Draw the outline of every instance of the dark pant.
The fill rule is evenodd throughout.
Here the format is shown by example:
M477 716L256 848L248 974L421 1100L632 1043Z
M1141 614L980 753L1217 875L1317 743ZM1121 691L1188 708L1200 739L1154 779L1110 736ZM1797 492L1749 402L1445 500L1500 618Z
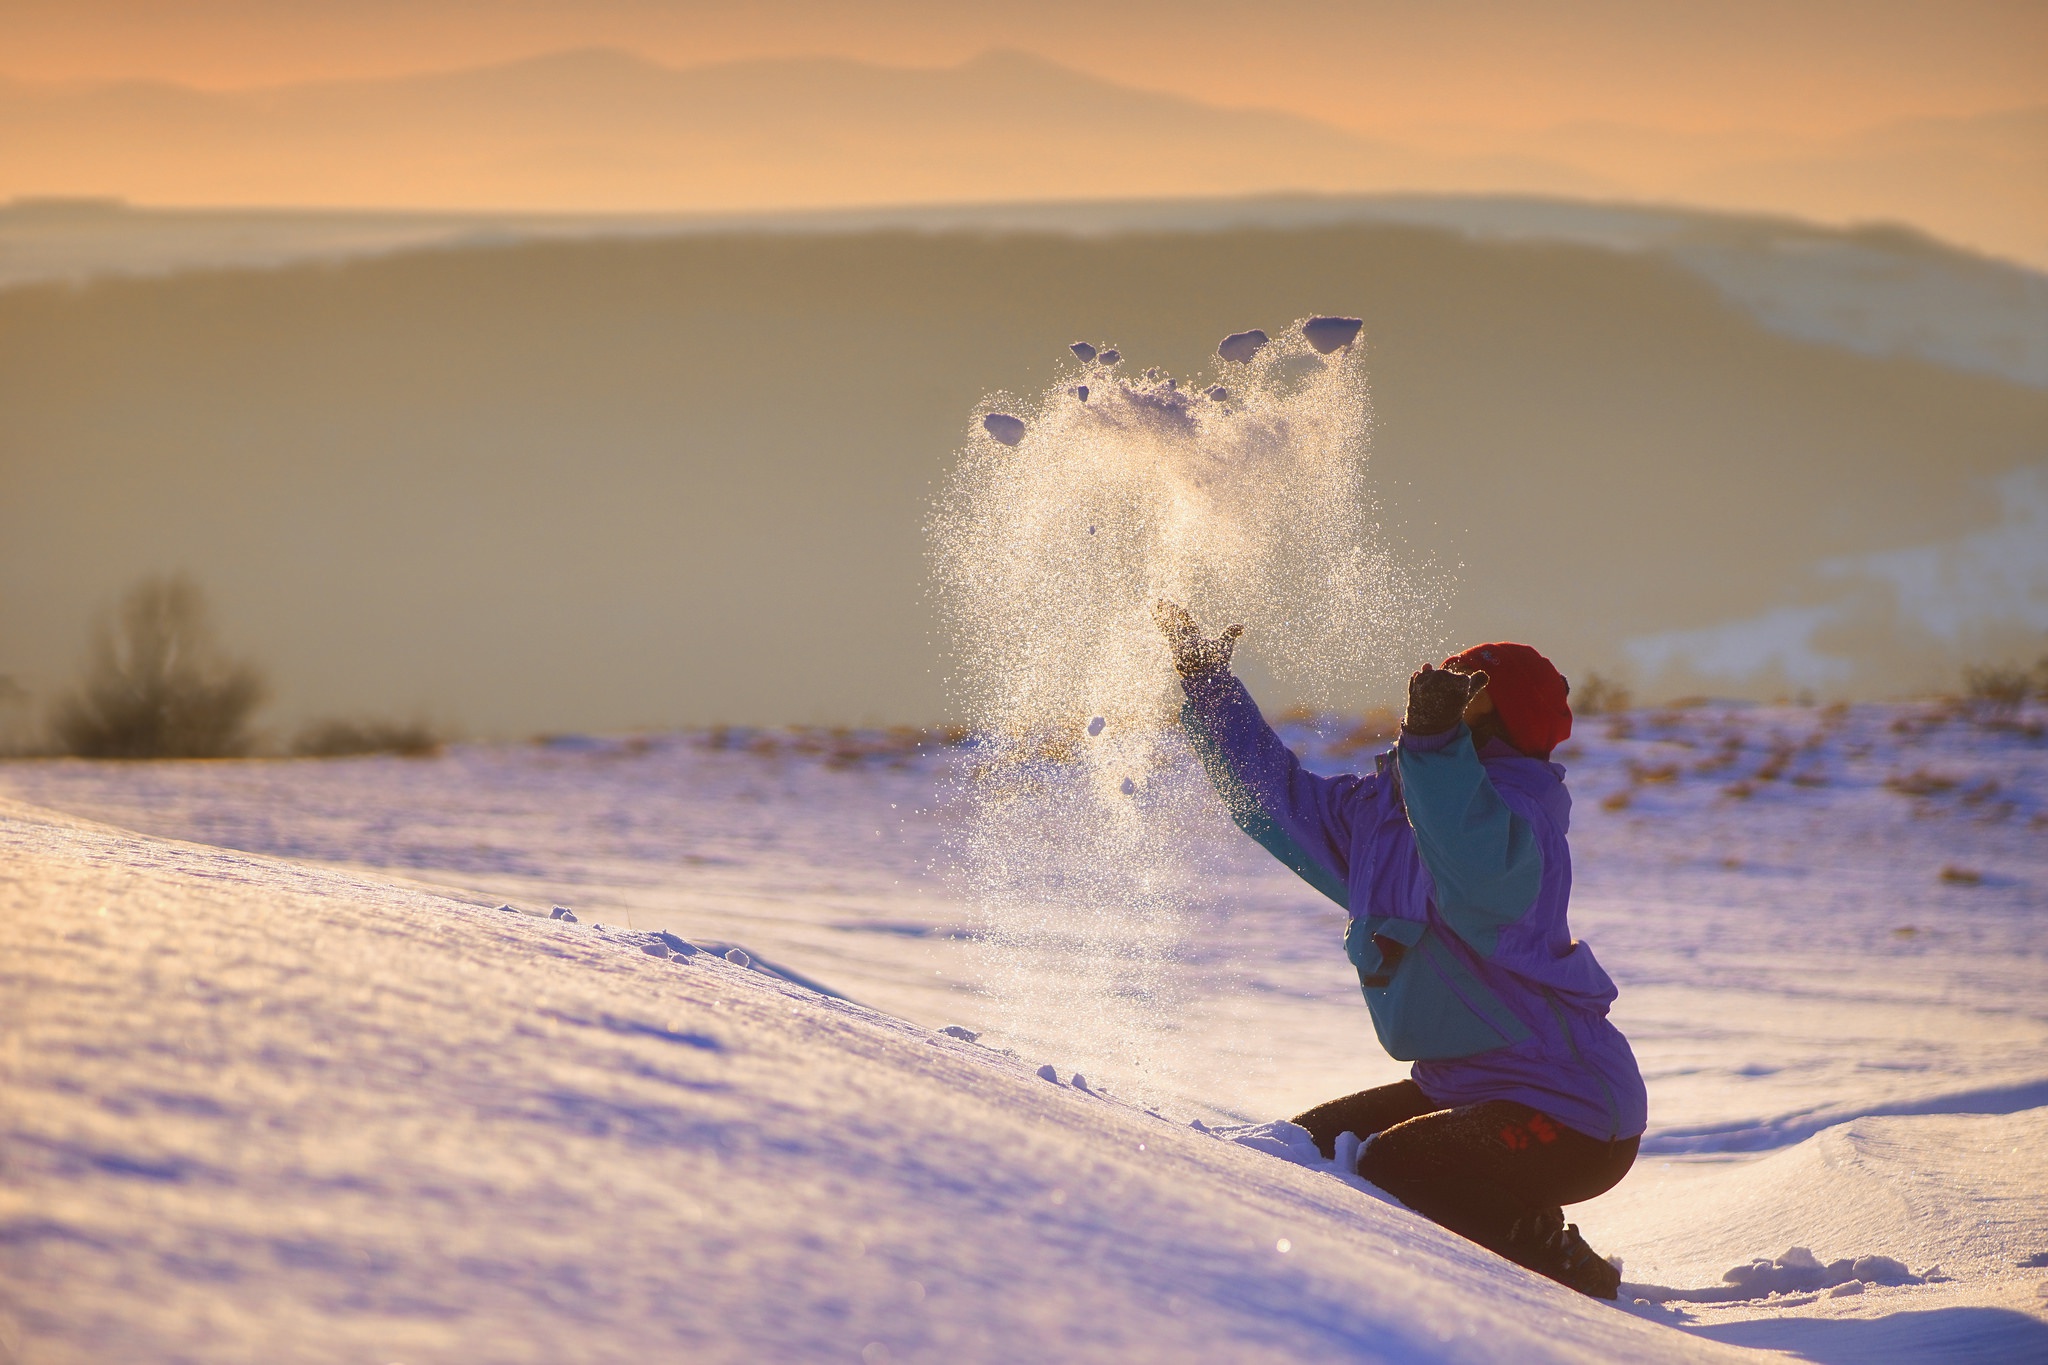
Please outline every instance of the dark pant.
M1357 1173L1423 1216L1504 1256L1535 1268L1529 1253L1531 1230L1562 1226L1561 1206L1590 1199L1614 1187L1632 1167L1640 1138L1603 1141L1582 1134L1517 1101L1491 1101L1445 1109L1433 1103L1411 1079L1325 1103L1297 1117L1326 1157L1333 1157L1336 1137L1348 1131L1366 1139Z

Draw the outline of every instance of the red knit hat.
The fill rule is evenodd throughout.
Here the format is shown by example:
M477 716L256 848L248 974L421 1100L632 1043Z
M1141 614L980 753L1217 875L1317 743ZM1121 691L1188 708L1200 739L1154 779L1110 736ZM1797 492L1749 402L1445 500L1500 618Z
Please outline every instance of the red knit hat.
M1496 642L1473 647L1446 660L1443 667L1458 672L1486 671L1489 678L1488 693L1498 713L1509 742L1526 755L1544 759L1571 734L1572 716L1567 700L1569 684L1560 672L1534 648L1520 643Z

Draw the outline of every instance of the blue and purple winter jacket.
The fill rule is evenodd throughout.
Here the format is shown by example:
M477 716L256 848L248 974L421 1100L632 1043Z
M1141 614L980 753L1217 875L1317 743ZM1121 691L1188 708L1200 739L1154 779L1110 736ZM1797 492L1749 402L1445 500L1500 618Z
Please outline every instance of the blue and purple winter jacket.
M1490 1100L1518 1100L1597 1140L1640 1136L1648 1119L1645 1087L1628 1042L1606 1016L1617 989L1588 946L1571 938L1566 918L1572 876L1566 835L1571 807L1561 768L1493 741L1479 754L1465 725L1427 738L1404 733L1368 774L1324 778L1307 772L1265 721L1243 685L1221 668L1184 681L1183 725L1237 824L1292 870L1351 914L1345 940L1380 1041L1392 1057L1413 1062L1412 1078L1432 1101L1447 1107Z

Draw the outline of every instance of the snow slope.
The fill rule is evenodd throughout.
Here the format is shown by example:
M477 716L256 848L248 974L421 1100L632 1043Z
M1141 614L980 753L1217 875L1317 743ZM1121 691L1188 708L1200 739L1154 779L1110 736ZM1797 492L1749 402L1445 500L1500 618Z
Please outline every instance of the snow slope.
M1437 1330L1513 1334L1537 1285L1333 1178L1197 1136L1184 1121L1256 1123L1402 1072L1374 1049L1329 907L1247 847L1220 818L1166 1038L1180 1065L1135 1078L1099 1040L1054 1034L954 1043L931 1030L990 1025L978 926L944 875L959 755L894 735L734 731L457 749L437 760L111 765L37 761L0 765L0 795L282 861L162 844L28 814L6 825L10 948L12 1020L69 1018L73 1050L14 1046L7 1109L51 1126L6 1146L12 1312L33 1338L32 1284L152 1285L60 1296L152 1341L212 1303L206 1359L265 1353L230 1333L297 1332L245 1306L241 1283L395 1332L380 1304L415 1238L552 1239L520 1264L613 1333L696 1331L697 1350L826 1358L821 1312L899 1352L1031 1358L1244 1341L1221 1355L1457 1353ZM1835 709L1707 706L1584 721L1564 760L1575 795L1576 923L1624 988L1616 1014L1643 1059L1653 1106L1644 1159L1616 1191L1571 1211L1598 1248L1621 1256L1648 1344L1605 1336L1626 1313L1569 1320L1576 1358L1643 1358L1720 1341L1830 1360L2042 1359L2048 1352L2048 968L2048 762L2038 714L2003 716L1929 704ZM683 1222L671 1175L762 1261L808 1285L764 1325L694 1247L661 1250L726 1326L677 1326L640 1242ZM259 1219L209 1232L179 1200L283 1203L362 1236L322 1288L283 1289ZM517 1320L516 1342L568 1342L554 1308L426 1271L441 1318L405 1319L402 1360ZM885 1335L868 1261L843 1249L872 1220L895 1229L893 1273L923 1285L922 1337ZM658 962L635 947L654 929L743 949L883 1012L815 996L758 972ZM1352 718L1295 724L1289 737L1329 770L1363 761L1378 743ZM361 1143L305 1137L306 1076L328 1077ZM180 1010L232 1066L151 1050ZM1393 1276L1394 1248L1444 1271L1472 1294L1433 1297ZM146 1207L154 1250L79 1241ZM1317 1278L1217 1298L1225 1279L1300 1268L1308 1245ZM1041 1064L1157 1107L1166 1119L1037 1079ZM755 1223L786 1189L812 1208L815 1232ZM954 1261L1017 1292L977 1295L932 1267ZM317 1073L279 1028L340 1040ZM584 1358L639 1350L650 1337L575 1337ZM475 1193L477 1183L532 1191L551 1214ZM495 911L575 906L576 926ZM81 1259L55 1281L23 1279L57 1253ZM601 1253L570 1210L601 1209ZM846 1043L797 1051L788 1029ZM386 1189L362 1165L411 1172ZM841 1172L821 1203L819 1162Z
M0 821L6 1020L2 1238L8 1353L23 1361L1105 1360L1138 1358L1436 1360L1714 1360L1721 1350L1553 1287L1341 1182L1037 1075L1027 1063L713 958L649 954L653 936L508 913L286 861L128 835L10 805Z

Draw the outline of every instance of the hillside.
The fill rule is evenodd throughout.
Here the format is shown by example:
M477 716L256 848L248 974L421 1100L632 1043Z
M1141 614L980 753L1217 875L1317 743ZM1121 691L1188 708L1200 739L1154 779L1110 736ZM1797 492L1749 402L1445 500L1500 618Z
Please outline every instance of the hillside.
M1056 1081L1015 1059L695 952L671 958L655 937L534 919L274 860L137 838L11 805L1 817L0 939L7 946L5 1239L5 1350L52 1364L120 1359L505 1361L784 1360L1128 1360L1135 1353L1234 1351L1287 1360L1484 1361L1509 1340L1523 1359L1735 1360L1735 1352L1663 1330L1532 1276L1346 1184Z
M0 763L0 1132L0 1344L23 1360L637 1360L677 1351L696 1359L1095 1360L1170 1353L1292 1360L1745 1360L1731 1345L1858 1363L2037 1359L2043 1350L2048 1216L2036 1154L2048 1133L2041 829L2048 816L2037 708L2010 716L1950 707L1712 708L1586 718L1562 755L1573 794L1574 924L1621 985L1616 1009L1650 1084L1650 1127L1634 1171L1572 1216L1626 1271L1620 1305L1584 1301L1444 1235L1303 1151L1276 1117L1403 1071L1374 1047L1335 911L1205 805L1185 811L1183 852L1202 866L1168 945L1128 933L1172 978L1124 1035L1014 1004L1085 975L1085 943L1000 948L948 855L975 755L898 735L719 731L460 748L430 760ZM1342 717L1284 729L1317 771L1355 769L1371 757Z
M1771 332L1692 270L1654 254L1385 224L1106 235L900 231L529 243L0 293L0 669L46 699L72 670L89 616L142 572L189 568L216 596L227 639L271 668L282 720L309 713L426 710L483 733L708 721L928 721L945 707L923 587L925 502L984 394L1052 384L1074 339L1118 340L1131 362L1199 377L1224 332L1332 310L1366 318L1377 430L1371 475L1405 558L1455 575L1446 636L1534 638L1573 672L1631 666L1660 690L1886 692L1951 684L1961 659L2034 656L2045 626L2035 472L2048 448L2048 391L1897 354L1863 354Z

